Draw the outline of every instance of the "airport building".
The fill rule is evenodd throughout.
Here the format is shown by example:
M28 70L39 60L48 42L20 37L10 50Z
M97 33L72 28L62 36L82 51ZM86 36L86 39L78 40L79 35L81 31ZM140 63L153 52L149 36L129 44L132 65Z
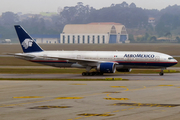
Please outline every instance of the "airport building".
M61 35L60 36L60 43L63 44L103 44L120 43L129 43L128 36L125 26L119 23L92 23L88 24L69 24L65 26L63 31Z
M31 35L35 40L37 43L42 43L49 44L53 44L60 43L60 39L59 35Z

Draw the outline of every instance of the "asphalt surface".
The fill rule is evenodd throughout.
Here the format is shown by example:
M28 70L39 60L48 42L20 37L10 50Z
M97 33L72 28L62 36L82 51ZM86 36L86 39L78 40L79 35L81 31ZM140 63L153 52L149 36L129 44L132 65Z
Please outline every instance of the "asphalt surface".
M0 78L31 78L36 79L34 78L49 79L73 79L71 80L76 79L97 79L114 78L118 78L127 79L132 81L133 80L156 80L154 81L159 80L165 80L170 81L168 80L174 81L178 81L180 80L179 75L180 77L180 73L174 73L170 74L166 72L164 76L159 76L159 74L105 74L102 76L83 76L80 74L0 74Z
M103 77L120 77L124 79L130 79L127 81L0 81L0 120L180 120L180 73L174 74L165 74L165 76L160 76L156 74L132 74L114 75L106 75ZM82 78L82 75L72 75L68 74L64 75L45 75L38 74L34 75L28 74L24 75L20 74L0 74L0 77L35 77L52 78L56 77L65 78L65 77L72 78Z

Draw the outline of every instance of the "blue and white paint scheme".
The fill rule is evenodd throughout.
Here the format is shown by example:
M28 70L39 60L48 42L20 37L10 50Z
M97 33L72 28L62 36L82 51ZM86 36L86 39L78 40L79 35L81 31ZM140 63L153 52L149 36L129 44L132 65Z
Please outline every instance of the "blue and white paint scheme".
M82 74L83 76L88 75L103 75L103 73L115 73L116 69L119 72L130 72L132 68L136 68L155 69L161 69L160 75L163 75L163 69L165 69L174 65L177 64L177 60L176 60L171 56L163 53L155 52L123 51L44 51L27 32L19 25L15 25L15 29L17 33L22 49L24 53L16 53L15 56L19 58L38 63L52 66L57 67L70 67L81 68L85 68L87 72L83 72ZM91 68L96 70L96 72L90 72Z

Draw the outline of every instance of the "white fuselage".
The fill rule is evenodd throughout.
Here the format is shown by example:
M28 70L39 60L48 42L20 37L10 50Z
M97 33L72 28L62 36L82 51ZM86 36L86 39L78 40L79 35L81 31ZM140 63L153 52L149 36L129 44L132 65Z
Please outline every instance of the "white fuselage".
M101 62L114 62L119 63L115 66L120 69L120 68L124 69L128 68L164 68L172 66L176 64L177 64L177 60L173 59L173 57L169 55L161 53L155 52L145 52L135 51L137 52L131 51L123 51L125 52L119 51L43 51L43 52L23 53L24 55L37 56L33 58L28 58L29 61L35 62L47 65L58 67L69 67L86 68L87 66L96 67L98 64L98 62L93 63L89 62L90 63L86 62L85 63L81 62L84 60L94 61L95 60ZM68 60L64 59L57 59L60 58L69 58L73 59L82 60L78 62L72 62ZM28 59L26 58L25 58L26 60Z

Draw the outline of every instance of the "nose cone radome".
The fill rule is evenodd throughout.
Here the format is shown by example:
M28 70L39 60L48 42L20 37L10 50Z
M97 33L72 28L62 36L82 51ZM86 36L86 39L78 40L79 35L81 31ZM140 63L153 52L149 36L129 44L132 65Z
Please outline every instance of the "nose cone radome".
M178 62L175 58L174 60L177 65Z

